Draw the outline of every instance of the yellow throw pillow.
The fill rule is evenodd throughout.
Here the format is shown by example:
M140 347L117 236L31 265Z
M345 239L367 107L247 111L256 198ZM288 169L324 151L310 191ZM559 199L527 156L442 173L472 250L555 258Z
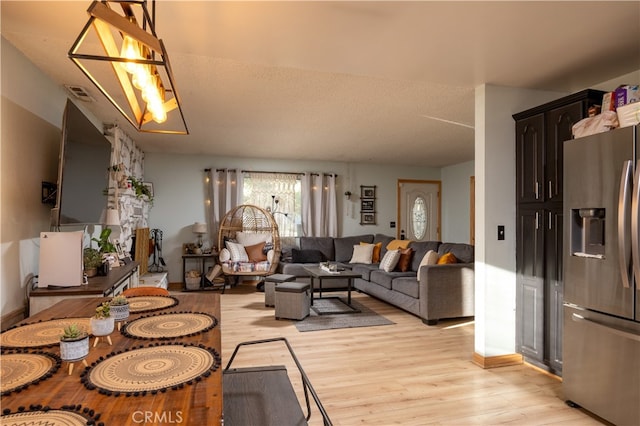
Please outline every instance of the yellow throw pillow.
M387 250L391 250L406 249L410 243L412 241L408 240L403 240L395 239L390 242L389 242L387 246Z
M447 264L453 264L458 262L457 258L451 253L446 253L439 258L437 262L438 265Z
M380 257L382 244L381 242L379 243L374 244L373 252L372 256L371 263L379 263L380 261ZM360 245L368 245L371 243L361 242L360 241Z

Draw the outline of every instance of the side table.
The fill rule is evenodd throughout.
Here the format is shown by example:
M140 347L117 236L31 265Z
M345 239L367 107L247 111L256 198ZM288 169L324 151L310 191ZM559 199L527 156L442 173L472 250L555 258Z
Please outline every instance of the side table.
M209 253L205 254L186 254L182 255L182 276L183 288L187 290L186 283L186 273L187 269L186 266L188 261L198 261L200 264L201 277L202 276L206 275L207 271L206 267L207 263L212 263L213 267L218 261L218 253Z

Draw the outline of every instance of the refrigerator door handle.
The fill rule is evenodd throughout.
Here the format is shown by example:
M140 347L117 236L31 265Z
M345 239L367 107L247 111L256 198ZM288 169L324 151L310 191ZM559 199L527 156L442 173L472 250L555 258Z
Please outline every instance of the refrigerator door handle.
M631 207L631 246L633 265L633 271L637 283L640 283L640 257L639 234L638 236L639 228L640 213L638 204L640 195L640 167L638 167L634 173L634 177Z
M631 160L624 161L619 190L618 215L618 251L619 267L623 285L626 289L630 287L631 279L629 275L629 262L631 249L628 238L629 230L629 219L631 192L631 188L633 176L633 164Z
M609 326L601 324L599 322L586 318L579 314L573 313L572 318L573 321L579 322L583 321L600 328L607 330L607 331L625 338L640 342L640 335L635 334Z

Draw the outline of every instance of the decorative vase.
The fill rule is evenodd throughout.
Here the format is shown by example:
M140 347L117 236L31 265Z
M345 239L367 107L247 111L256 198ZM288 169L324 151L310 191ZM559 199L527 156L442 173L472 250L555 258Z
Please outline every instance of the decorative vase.
M102 336L106 336L113 332L115 324L114 317L111 316L106 318L97 318L93 317L90 319L91 333L92 334L97 337Z
M116 321L122 321L128 318L129 316L129 304L124 304L122 305L110 305L111 313L111 317Z
M82 360L88 355L89 349L89 335L85 334L84 336L73 339L60 339L60 356L61 360L69 362L73 362Z

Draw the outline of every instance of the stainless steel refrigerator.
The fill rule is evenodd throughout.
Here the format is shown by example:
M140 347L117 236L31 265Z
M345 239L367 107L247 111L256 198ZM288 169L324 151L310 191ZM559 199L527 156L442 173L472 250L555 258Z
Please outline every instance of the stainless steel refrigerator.
M563 396L569 403L576 404L614 424L623 425L640 425L640 162L640 127L633 126L564 142L564 305L563 336Z

